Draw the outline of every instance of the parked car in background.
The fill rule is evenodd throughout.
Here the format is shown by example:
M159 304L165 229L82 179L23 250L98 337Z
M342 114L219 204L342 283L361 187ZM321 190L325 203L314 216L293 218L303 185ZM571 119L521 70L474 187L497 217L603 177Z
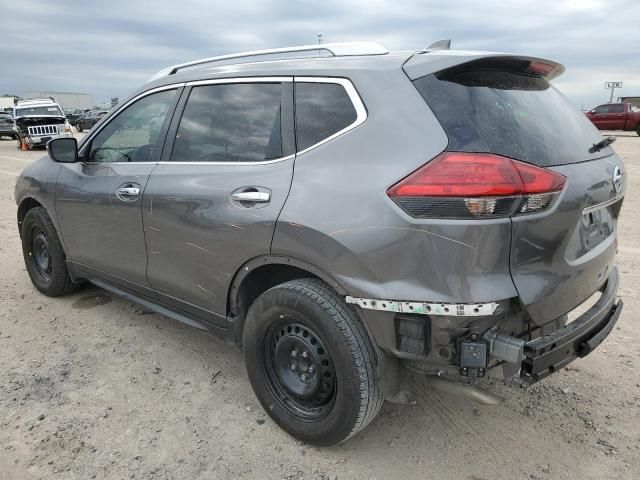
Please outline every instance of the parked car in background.
M599 130L611 130L634 131L640 136L640 107L626 103L615 103L611 104L603 104L587 112L586 115Z
M88 130L92 128L101 118L105 116L108 112L103 110L92 110L84 114L84 115L77 119L75 125L78 132L83 132L83 130Z
M232 68L227 56L169 67L119 105L83 139L56 139L48 144L49 157L33 163L19 176L15 190L24 261L33 285L46 295L59 297L87 281L166 315L234 341L244 353L249 380L266 413L286 431L307 443L324 446L342 442L364 428L377 414L385 398L397 401L407 397L404 371L421 372L439 384L481 400L491 396L470 383L491 373L533 384L593 351L614 328L623 306L618 298L617 221L625 193L626 177L622 160L582 114L549 82L565 70L553 60L485 52L426 50L392 53L376 43L310 45L264 52L239 54ZM598 300L581 314L575 309L599 292ZM334 56L318 59L319 48Z
M40 146L44 147L49 140L63 136L72 136L71 127L64 115L60 106L55 102L50 99L29 99L31 100L20 101L15 105L13 114L15 130L17 134L19 147L25 145L29 148Z
M85 110L79 109L66 109L65 112L66 117L70 124L75 126L78 119L84 115L86 113Z
M4 136L5 137L9 137L12 139L17 139L17 134L14 128L14 123L11 114L4 112L0 112L0 138Z

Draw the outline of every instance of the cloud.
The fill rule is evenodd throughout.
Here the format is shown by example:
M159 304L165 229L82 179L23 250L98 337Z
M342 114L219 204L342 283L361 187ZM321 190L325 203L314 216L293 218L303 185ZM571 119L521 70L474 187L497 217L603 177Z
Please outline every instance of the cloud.
M455 48L506 51L550 58L562 62L568 71L555 82L577 106L593 106L608 99L603 83L609 80L623 80L624 88L615 94L640 95L640 74L636 48L640 43L640 3L636 0L546 0L532 1L462 0L454 2L406 0L304 1L235 1L182 0L178 2L115 0L108 2L51 2L44 0L22 0L2 6L4 21L0 46L0 93L21 93L28 90L54 90L88 92L99 102L114 96L124 97L165 66L197 58L238 51L314 43L318 32L328 41L375 40L392 49L416 49L442 38L452 38Z

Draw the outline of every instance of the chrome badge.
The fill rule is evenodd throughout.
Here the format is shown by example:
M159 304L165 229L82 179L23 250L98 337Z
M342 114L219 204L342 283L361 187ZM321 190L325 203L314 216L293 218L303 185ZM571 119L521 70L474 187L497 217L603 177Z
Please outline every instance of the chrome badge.
M622 182L623 174L620 168L621 167L616 166L613 172L612 181L615 193L619 193L622 189Z

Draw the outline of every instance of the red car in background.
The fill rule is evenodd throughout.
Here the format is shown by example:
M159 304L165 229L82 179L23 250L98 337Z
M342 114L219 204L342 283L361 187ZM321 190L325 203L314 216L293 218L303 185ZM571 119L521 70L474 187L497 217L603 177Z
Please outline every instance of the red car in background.
M603 104L587 112L586 115L599 130L612 130L635 131L640 136L640 107L625 103L614 103L610 104Z

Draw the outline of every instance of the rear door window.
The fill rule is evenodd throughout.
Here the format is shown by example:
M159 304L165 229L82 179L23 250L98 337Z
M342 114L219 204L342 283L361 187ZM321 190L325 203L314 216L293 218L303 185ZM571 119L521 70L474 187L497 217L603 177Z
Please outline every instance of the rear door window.
M615 105L610 105L609 112L610 113L624 113L624 105L622 104L613 104Z
M216 84L193 87L186 104L176 135L170 161L185 162L260 162L283 157L282 137L281 102L283 87L281 83L248 83L246 84Z
M589 153L589 147L601 140L601 136L589 120L543 77L530 74L495 69L445 72L428 75L415 80L414 84L435 115L449 138L448 150L455 151L495 153L540 166L561 165L593 159L611 153L610 149Z
M332 83L295 82L295 117L297 150L302 151L326 139L348 127L357 120L357 112L350 98L342 84Z

